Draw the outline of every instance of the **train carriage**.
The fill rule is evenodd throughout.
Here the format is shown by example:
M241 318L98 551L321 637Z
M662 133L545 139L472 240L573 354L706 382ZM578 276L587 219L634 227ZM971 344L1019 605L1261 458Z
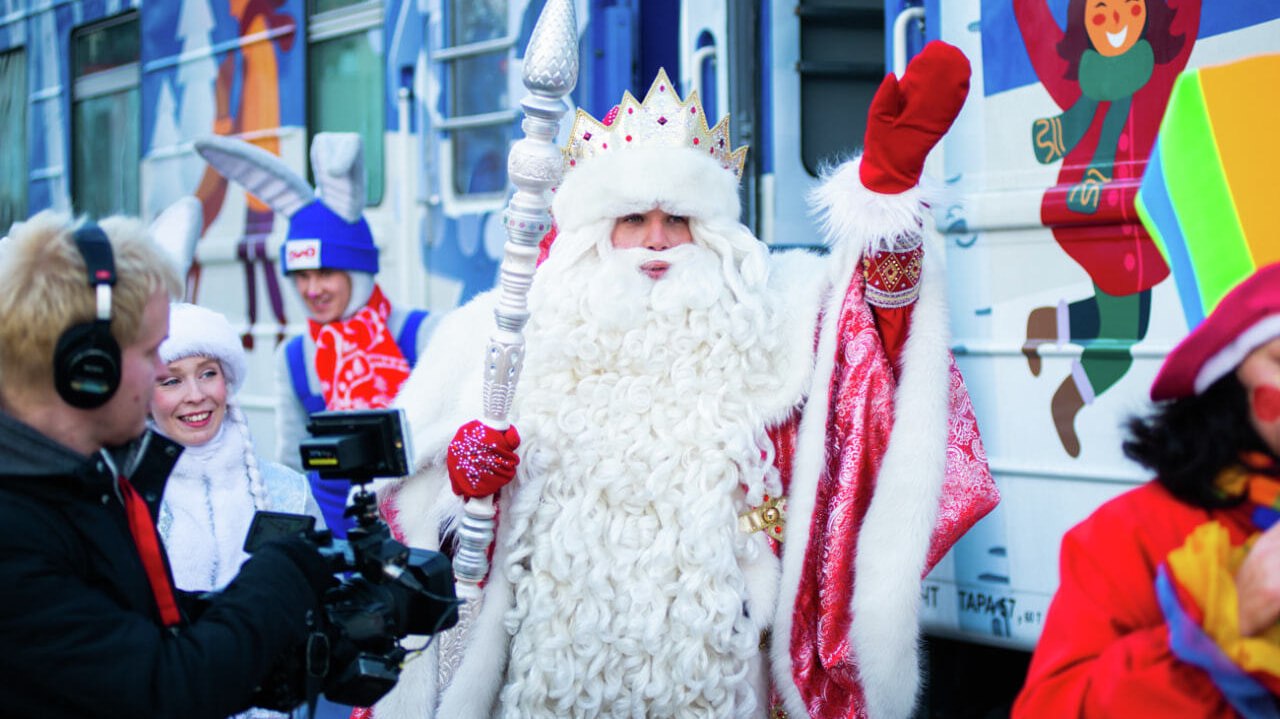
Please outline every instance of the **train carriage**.
M954 351L967 379L1003 503L960 542L924 583L924 619L936 649L927 707L945 704L949 676L989 690L969 706L1009 701L1057 582L1060 535L1102 502L1147 478L1119 450L1123 418L1146 409L1146 392L1164 355L1188 330L1168 269L1137 220L1132 200L1177 72L1280 49L1280 4L1247 0L778 0L577 0L581 72L570 101L601 117L625 90L643 90L663 66L686 93L697 90L711 119L731 113L734 144L751 146L742 186L744 222L773 247L812 246L818 241L804 198L825 165L858 149L868 102L886 71L900 70L929 38L961 46L975 68L969 102L927 168L935 186L936 246L946 253ZM188 297L227 314L250 349L251 371L241 399L263 449L273 445L273 353L280 338L303 327L304 309L274 263L287 224L255 198L210 170L193 150L193 140L211 134L241 136L306 172L310 139L321 131L355 131L364 137L369 221L383 258L380 282L394 300L444 312L493 285L502 253L507 149L518 136L521 58L542 0L0 0L0 228L47 207L98 217L120 211L151 218L178 198L194 194L205 208L204 229L188 279ZM1099 95L1089 52L1120 58L1120 89ZM990 664L948 656L974 656L993 646Z

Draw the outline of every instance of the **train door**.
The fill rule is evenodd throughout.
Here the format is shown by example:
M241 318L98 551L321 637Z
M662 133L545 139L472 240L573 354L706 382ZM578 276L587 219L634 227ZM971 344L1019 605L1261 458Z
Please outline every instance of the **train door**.
M726 114L731 117L731 140L735 147L745 145L750 147L740 189L743 203L743 221L754 230L759 229L758 190L762 157L768 154L760 146L760 119L768 105L767 85L758 80L761 66L762 26L770 13L756 3L728 3L717 0L681 0L679 12L679 78L685 93L697 91L709 123L713 124Z
M825 166L850 157L862 144L867 106L884 75L886 4L880 0L849 0L814 2L810 0L773 0L762 4L756 20L758 68L749 77L760 77L759 83L746 83L755 94L759 111L750 126L756 143L749 155L756 155L758 235L773 247L814 246L818 240L805 198Z

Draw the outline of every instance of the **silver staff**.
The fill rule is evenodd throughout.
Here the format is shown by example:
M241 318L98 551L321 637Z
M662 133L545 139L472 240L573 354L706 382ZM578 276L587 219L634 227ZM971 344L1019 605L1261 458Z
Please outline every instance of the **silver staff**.
M548 0L534 28L524 59L523 81L530 94L521 102L525 115L522 125L525 137L514 144L508 158L508 172L516 190L505 214L504 223L508 234L500 274L500 297L495 311L496 327L486 350L482 423L502 431L509 426L508 416L525 352L522 330L529 316L526 299L534 274L539 242L550 229L550 190L560 182L564 157L555 142L561 118L568 108L563 99L576 85L578 70L577 26L573 0ZM487 553L493 538L495 509L491 498L467 500L459 535L459 545L453 563L459 597L473 602L480 596L479 583L488 573Z

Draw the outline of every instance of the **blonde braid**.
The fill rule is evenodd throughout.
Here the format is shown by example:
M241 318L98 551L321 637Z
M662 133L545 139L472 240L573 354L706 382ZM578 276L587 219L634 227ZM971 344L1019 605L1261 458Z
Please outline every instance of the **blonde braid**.
M269 509L267 492L257 460L246 417L237 405L229 405L230 417L238 427L243 441L245 466L249 480L250 492L255 509Z

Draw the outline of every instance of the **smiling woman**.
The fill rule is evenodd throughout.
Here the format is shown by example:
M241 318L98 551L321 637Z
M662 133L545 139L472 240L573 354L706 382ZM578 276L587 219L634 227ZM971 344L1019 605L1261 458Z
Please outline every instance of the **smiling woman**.
M169 362L167 376L158 381L152 401L152 417L160 432L188 447L204 445L214 437L221 428L226 411L227 383L220 363L216 358L197 355Z
M256 455L244 416L234 403L235 394L245 381L246 358L237 335L223 315L195 305L175 304L170 307L170 333L158 352L167 370L157 377L149 415L156 430L186 447L168 481L157 522L170 557L176 586L187 591L219 590L234 577L247 556L241 549L254 513L261 510L311 514L323 527L323 520L303 476L280 465L260 460Z

